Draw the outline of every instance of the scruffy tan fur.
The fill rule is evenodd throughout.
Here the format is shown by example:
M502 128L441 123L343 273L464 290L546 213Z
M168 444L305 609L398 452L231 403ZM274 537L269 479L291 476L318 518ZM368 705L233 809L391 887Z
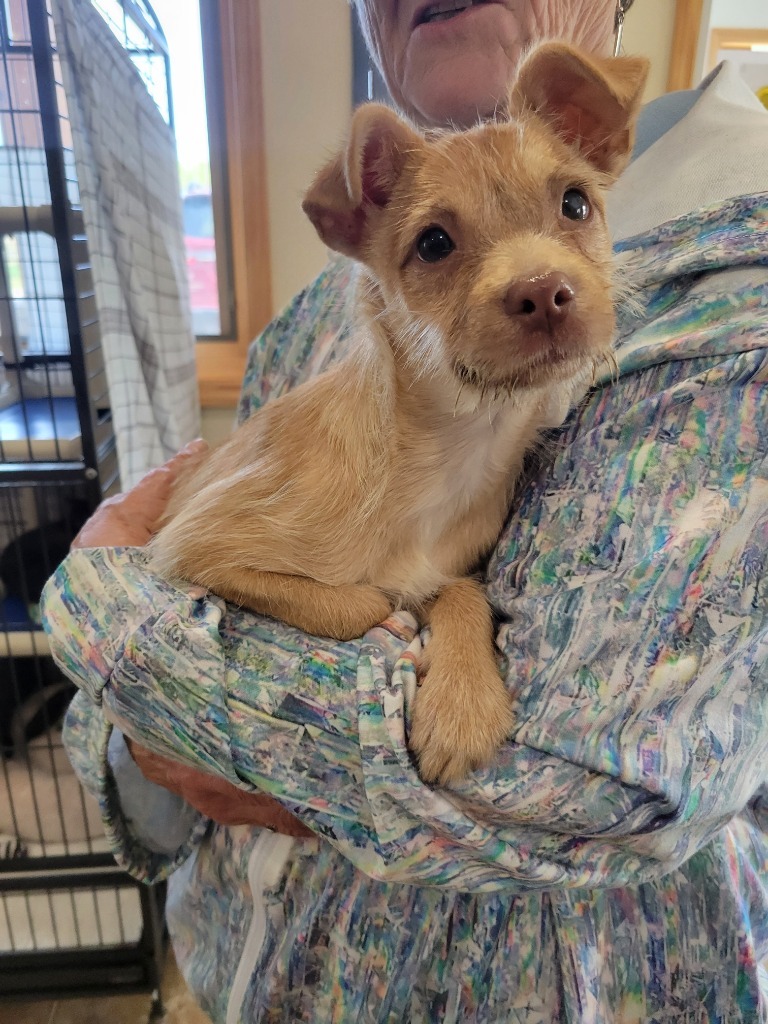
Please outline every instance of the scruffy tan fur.
M182 994L176 994L169 999L165 1008L165 1013L160 1024L212 1024L210 1017L201 1010L191 994L187 992Z
M559 423L610 351L614 327L613 264L604 215L604 191L628 160L647 64L637 59L596 60L560 44L544 44L527 57L511 95L509 117L460 133L421 133L386 108L372 104L356 112L347 148L320 173L303 206L327 245L358 260L361 266L354 351L341 364L261 409L179 486L168 523L151 546L161 571L202 584L225 598L317 634L343 639L360 636L399 606L413 610L432 627L409 741L424 779L448 782L489 761L513 728L510 700L496 667L491 613L479 584L468 577L500 532L523 457L542 429ZM504 306L511 285L554 273L567 276L575 294L564 323L535 330ZM434 224L448 232L456 249L437 263L423 262L416 241ZM563 217L562 194L575 185L586 194L592 209L587 221Z

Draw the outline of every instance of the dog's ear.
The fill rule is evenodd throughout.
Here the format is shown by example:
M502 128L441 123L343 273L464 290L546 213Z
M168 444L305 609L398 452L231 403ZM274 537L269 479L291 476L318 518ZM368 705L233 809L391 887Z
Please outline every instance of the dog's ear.
M549 43L540 46L529 55L522 65L510 97L510 113L514 118L531 109L548 121L567 143L575 146L596 168L616 178L629 161L634 143L636 121L650 64L645 58L631 57L602 58L586 55L567 44Z
M369 232L370 221L375 212L387 206L410 153L424 144L422 137L391 109L379 104L368 104L359 108L354 115L347 147L319 173L306 195L302 206L323 241L332 249L359 259Z

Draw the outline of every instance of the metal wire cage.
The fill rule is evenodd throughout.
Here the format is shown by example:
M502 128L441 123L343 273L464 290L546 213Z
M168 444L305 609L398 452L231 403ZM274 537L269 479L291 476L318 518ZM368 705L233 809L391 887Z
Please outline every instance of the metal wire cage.
M61 719L73 690L51 661L37 610L43 583L66 553L73 536L103 496L119 487L117 458L88 243L82 217L67 104L49 0L0 0L0 997L46 998L125 991L154 991L156 1013L163 948L162 890L138 886L116 866L104 838L98 808L75 781L61 742ZM167 121L172 120L167 49L160 24L144 0L91 0L137 68Z

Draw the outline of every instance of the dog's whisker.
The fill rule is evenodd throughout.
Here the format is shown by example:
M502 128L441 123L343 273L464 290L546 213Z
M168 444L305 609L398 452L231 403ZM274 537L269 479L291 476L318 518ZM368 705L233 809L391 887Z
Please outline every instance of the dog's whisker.
M459 386L459 387L453 411L453 418L455 419L457 412L462 393L464 389L464 382L462 381Z
M611 348L608 353L608 358L612 371L611 378L612 382L618 384L620 376L620 368L615 355Z

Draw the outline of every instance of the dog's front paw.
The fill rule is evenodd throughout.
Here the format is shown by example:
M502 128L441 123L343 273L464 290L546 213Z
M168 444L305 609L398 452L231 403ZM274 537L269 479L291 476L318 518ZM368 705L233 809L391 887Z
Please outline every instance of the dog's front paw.
M446 784L461 779L473 771L490 763L501 745L510 734L513 726L510 698L501 680L493 658L472 665L469 660L451 658L447 651L441 655L436 652L434 656L425 660L426 671L416 698L409 744L418 761L420 774L425 781Z

